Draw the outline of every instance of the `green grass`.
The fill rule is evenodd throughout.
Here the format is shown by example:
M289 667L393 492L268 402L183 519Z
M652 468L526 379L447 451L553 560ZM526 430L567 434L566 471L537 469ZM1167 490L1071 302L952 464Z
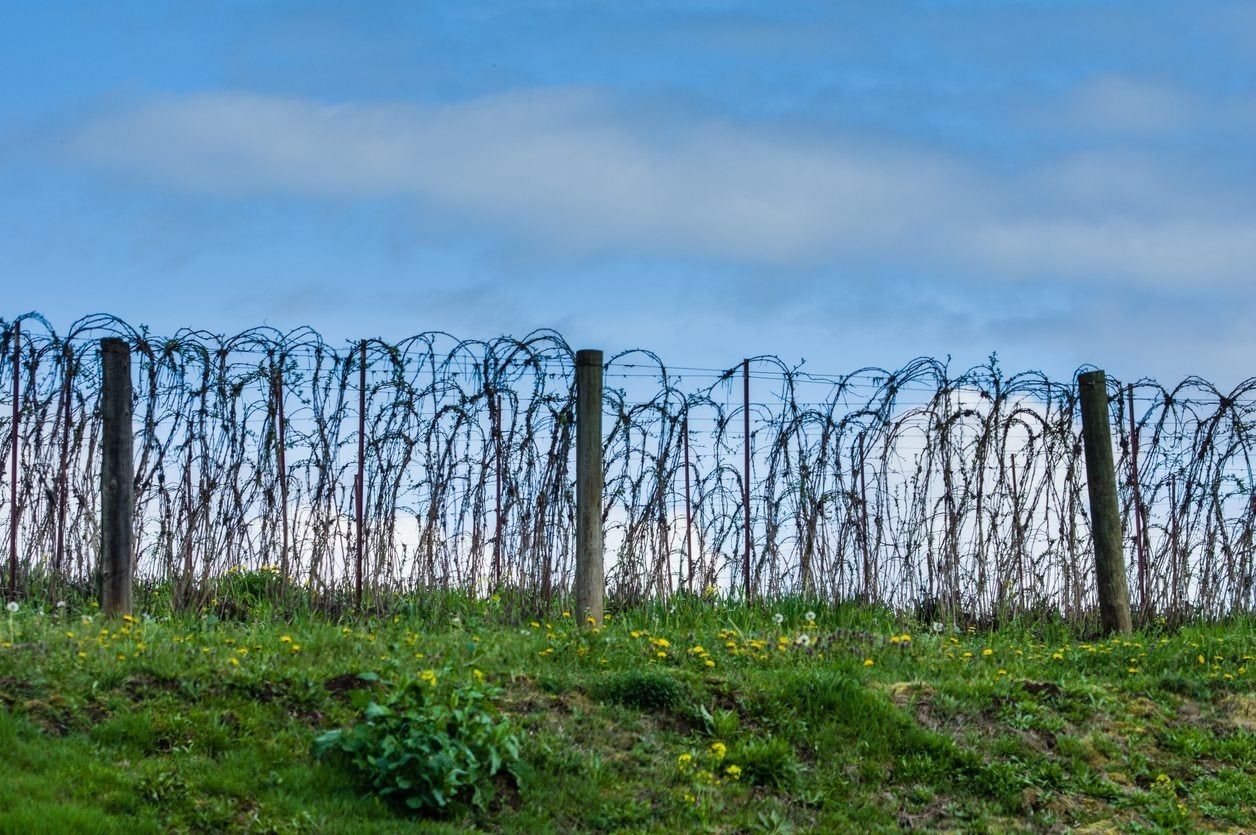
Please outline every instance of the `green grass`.
M190 616L105 620L91 610L42 614L26 609L0 623L0 832L403 832L418 831L585 832L1019 831L1235 831L1256 827L1256 630L1251 620L1144 632L1125 640L1086 640L1059 624L1009 624L994 632L932 633L881 610L786 601L768 609L693 600L616 612L600 632L581 628L561 612L516 621L500 604L424 598L383 619L340 623L305 614L289 622L260 608L235 621ZM523 739L521 762L484 809L460 807L442 819L418 819L372 796L337 761L314 759L310 743L320 732L356 721L350 691L386 686L357 678L366 672L391 682L429 669L456 680L482 676L503 691L498 702Z

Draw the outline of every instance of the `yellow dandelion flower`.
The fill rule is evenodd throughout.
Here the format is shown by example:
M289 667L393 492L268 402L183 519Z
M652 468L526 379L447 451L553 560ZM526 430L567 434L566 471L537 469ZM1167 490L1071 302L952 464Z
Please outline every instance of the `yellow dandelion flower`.
M872 667L875 663L872 658L865 658L863 665L866 667Z
M723 759L727 753L727 748L726 744L720 741L716 741L710 745L710 750L717 760Z
M742 769L737 764L731 764L726 767L725 772L729 778L735 781L739 780L742 772Z

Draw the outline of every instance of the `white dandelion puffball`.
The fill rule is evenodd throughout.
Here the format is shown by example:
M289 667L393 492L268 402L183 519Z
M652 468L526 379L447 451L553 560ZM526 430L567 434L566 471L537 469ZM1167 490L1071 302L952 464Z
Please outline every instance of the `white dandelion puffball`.
M934 621L931 625L931 628L934 633L941 633L944 628L943 623Z
M17 613L20 607L17 601L11 601L6 604L6 609L10 614Z
M66 601L60 600L55 603L57 609L63 609L67 606Z
M805 619L809 622L814 622L816 618L816 613L813 611L809 611L805 613Z
M802 647L809 647L811 643L811 636L805 633L801 633L795 640L795 644Z
M773 617L774 622L779 625L784 621L784 617L781 613L776 613Z

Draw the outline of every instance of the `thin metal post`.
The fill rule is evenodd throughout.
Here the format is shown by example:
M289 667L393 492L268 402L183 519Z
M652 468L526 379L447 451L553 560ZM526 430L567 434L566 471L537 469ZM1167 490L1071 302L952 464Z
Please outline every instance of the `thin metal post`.
M502 582L502 539L504 528L504 519L502 502L503 484L503 452L501 400L500 394L493 392L490 401L492 408L492 426L494 445L495 487L495 525L493 559L493 590L499 589Z
M1151 614L1149 580L1145 545L1142 526L1142 514L1141 487L1138 468L1139 440L1139 432L1135 415L1134 387L1132 383L1127 386L1127 399L1128 403L1131 459L1131 482L1134 506L1133 510L1135 531L1136 551L1138 559L1139 591L1139 607L1145 619Z
M359 347L359 387L357 472L355 483L355 520L356 524L355 567L355 608L360 612L362 607L363 589L363 532L364 510L365 415L366 411L366 341L362 340Z
M684 459L684 488L685 492L686 536L687 580L689 592L693 592L694 562L692 544L692 511L690 473L690 444L687 412L683 419L682 424Z
M56 585L63 567L66 519L68 503L68 465L72 412L72 393L73 351L67 341L64 347L64 379L62 395L62 432L58 479L57 528L52 576L51 580L54 603L56 596Z
M283 382L284 357L281 353L274 377L274 395L276 402L277 442L277 463L280 493L281 511L281 594L286 595L290 573L289 550L288 489L288 483L286 461L286 430L285 397Z
M743 477L744 554L743 571L743 585L745 599L748 603L752 599L751 576L752 542L751 509L751 459L749 359L744 359L742 364L743 378L743 430L744 434Z
M13 337L14 341L13 354L13 392L11 434L10 509L9 564L8 591L11 600L17 596L17 537L19 520L18 503L18 463L21 343L21 322L14 323Z

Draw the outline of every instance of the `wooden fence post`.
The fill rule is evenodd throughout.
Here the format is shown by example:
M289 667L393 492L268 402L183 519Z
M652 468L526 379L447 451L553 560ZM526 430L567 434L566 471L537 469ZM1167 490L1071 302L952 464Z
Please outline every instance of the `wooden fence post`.
M604 608L604 546L602 522L603 465L602 434L603 355L600 350L579 350L576 355L576 487L576 564L575 581L576 615L582 625L592 619L595 626L602 623Z
M101 547L99 568L101 608L106 615L130 614L132 610L132 579L134 479L131 363L129 346L125 340L105 337L100 343L103 379L101 397L102 431L101 454Z
M1105 372L1100 369L1078 375L1083 435L1101 622L1105 631L1127 634L1132 631L1128 584L1124 563L1122 533L1112 443Z

